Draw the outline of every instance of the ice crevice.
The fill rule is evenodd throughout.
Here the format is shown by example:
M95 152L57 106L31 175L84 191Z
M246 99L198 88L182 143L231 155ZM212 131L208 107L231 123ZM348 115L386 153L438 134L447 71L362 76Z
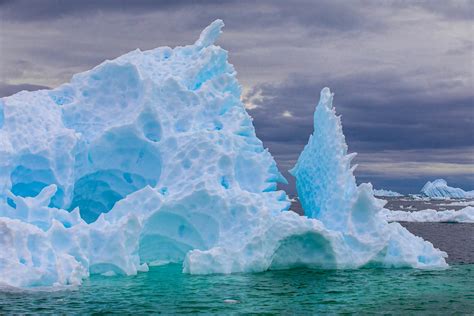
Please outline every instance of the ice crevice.
M304 267L321 269L356 268L371 265L387 267L446 268L445 254L396 223L388 223L380 213L384 203L374 198L371 184L356 185L351 162L354 154L348 154L340 120L332 103L333 95L328 88L324 88L314 116L315 130L292 172L297 180L297 188L306 216L301 216L289 211L290 202L285 192L277 190L277 183L286 182L270 153L256 136L252 121L240 100L241 89L234 68L227 60L227 52L215 44L224 24L217 19L204 30L195 44L174 48L162 47L146 51L135 50L73 77L70 82L51 90L25 91L0 99L0 284L22 288L76 285L93 273L131 275L148 270L148 266L182 261L184 273L198 274L248 272Z

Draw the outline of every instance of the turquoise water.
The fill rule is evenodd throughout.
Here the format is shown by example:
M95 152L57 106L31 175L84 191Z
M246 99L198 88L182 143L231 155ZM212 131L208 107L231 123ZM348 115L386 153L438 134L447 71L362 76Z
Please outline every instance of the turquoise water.
M332 313L337 312L414 313L423 312L440 314L465 313L474 312L474 264L456 265L445 271L423 271L411 269L368 269L329 271L300 269L249 274L194 276L181 273L181 265L171 265L151 268L150 272L128 277L118 276L114 277L94 276L84 282L83 286L73 289L51 292L0 292L0 313L28 313L49 312L71 314L114 312L139 314L148 312L179 313L216 313L220 314L233 313Z

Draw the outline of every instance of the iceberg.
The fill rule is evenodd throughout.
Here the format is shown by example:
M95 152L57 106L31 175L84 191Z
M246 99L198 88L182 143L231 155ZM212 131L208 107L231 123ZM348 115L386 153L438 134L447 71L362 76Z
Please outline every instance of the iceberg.
M394 211L386 209L383 210L383 214L389 222L397 221L398 222L439 222L462 223L474 223L474 207L469 206L457 211L453 210L435 211L437 210L429 209L411 212L405 211Z
M374 194L375 196L386 197L399 197L403 196L403 195L397 192L389 190L382 189L376 190L378 189L374 189Z
M224 24L217 20L204 29L195 44L176 48L162 47L146 51L136 50L101 64L91 70L73 76L70 82L51 90L23 91L0 100L0 285L25 288L78 285L91 274L116 275L131 275L149 270L149 266L175 262L183 264L183 272L195 274L251 272L298 267L323 268L354 268L370 265L388 267L444 268L446 254L396 223L388 224L379 211L384 203L374 198L370 184L356 186L340 122L332 106L332 94L325 87L315 113L315 132L292 173L297 176L298 189L307 217L289 211L290 202L285 192L277 190L277 183L287 181L280 173L272 156L256 136L252 121L240 99L241 90L234 68L227 60L227 52L214 44Z
M285 193L276 190L277 182L285 182L273 158L256 136L252 121L240 101L241 88L236 79L234 67L227 62L227 52L214 44L224 23L218 19L204 30L195 45L173 48L163 47L144 52L136 50L73 77L71 81L55 89L20 93L1 99L2 124L0 130L0 257L0 283L22 287L78 284L91 273L120 274L130 275L147 269L148 264L182 262L187 252L193 249L207 249L255 219L261 211L275 213L289 208L289 202Z
M240 232L240 236L208 250L194 250L189 252L184 263L184 272L202 274L212 273L255 272L271 269L285 269L297 267L320 268L355 268L371 266L388 267L442 268L447 266L445 261L446 253L434 248L432 244L412 234L398 223L388 223L381 212L386 201L375 199L371 184L362 184L357 187L351 162L356 154L348 154L341 122L332 105L333 95L328 88L324 88L314 114L314 131L299 158L295 167L290 171L296 178L298 196L307 217L296 216L290 212L281 212L253 225L259 227L248 234ZM268 213L262 212L260 218L266 217ZM252 226L246 226L244 230L249 230Z
M371 184L364 183L357 186L353 172L357 165L351 167L351 162L356 153L347 154L348 149L342 129L342 123L333 106L333 95L328 88L324 88L314 114L314 132L310 137L294 168L289 172L296 177L297 191L306 216L311 219L315 219L322 223L327 231L336 232L348 250L344 255L338 258L338 267L357 267L371 265L389 267L409 266L414 267L442 267L446 265L444 258L446 254L434 248L432 244L412 234L397 223L387 223L381 212L386 201L375 199Z
M428 181L421 190L421 193L425 196L432 198L438 198L442 199L447 198L458 198L463 199L470 198L474 198L474 191L465 191L462 189L448 186L447 181L443 179L438 179L432 182Z

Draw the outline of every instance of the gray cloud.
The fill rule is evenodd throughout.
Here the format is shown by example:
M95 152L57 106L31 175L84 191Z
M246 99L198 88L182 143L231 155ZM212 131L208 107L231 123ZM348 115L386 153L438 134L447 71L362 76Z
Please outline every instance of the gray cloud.
M193 14L187 19L180 22L184 24L188 24L192 26L201 26L197 21L207 20L217 15L231 24L238 23L240 28L255 26L273 26L288 23L298 23L310 28L316 25L326 29L349 30L363 26L370 26L373 19L363 18L361 2L350 2L338 0L333 1L327 0L314 1L302 0L295 2L280 1L266 2L251 0L238 1L192 0L177 0L173 1L161 0L137 0L133 1L121 0L104 0L98 1L88 0L78 1L56 0L29 1L25 0L0 1L0 8L4 19L14 21L26 21L53 20L73 16L83 16L99 14L117 14L138 15L146 13L175 11L180 10L192 10Z
M38 85L26 84L9 84L1 83L0 81L0 95L3 96L9 96L21 91L25 90L28 91L34 91L42 89L50 89L50 87Z
M350 77L340 80L325 79L329 86L334 87L336 109L342 116L344 130L350 151L362 153L354 161L360 165L357 173L361 180L370 180L379 187L383 186L385 179L399 179L389 184L406 193L408 188L400 188L408 180L411 184L409 189L413 189L428 178L444 177L461 186L471 188L474 174L474 96L469 94L453 96L441 89L434 95L421 92L413 87L400 84L403 79L393 80L398 84L392 85L387 74L379 74L374 78L361 73L358 80ZM274 86L265 85L250 92L259 91L260 98L255 109L249 111L253 117L258 135L270 149L283 169L291 168L308 139L308 135L313 131L313 111L319 97L319 89L325 86L319 81L310 81L297 78L293 78L282 84ZM279 114L289 108L293 115L290 119ZM372 89L378 93L371 93Z
M220 2L203 0L197 1L176 0L172 1L162 0L134 0L133 2L125 0L103 0L99 1L89 0L78 1L56 0L43 0L39 1L35 0L31 1L25 0L5 0L0 2L1 9L5 19L27 21L37 20L58 19L72 15L82 15L99 13L104 12L114 12L131 14L135 14L153 11L162 11L175 10L184 7L201 6L211 5L215 6L220 4Z
M413 1L397 2L403 5L410 5L411 2L411 6L418 6L424 9L428 10L448 19L462 19L471 20L474 16L474 2L467 0L453 0L449 1L437 0L426 0L422 1L418 1L412 2Z
M194 42L202 28L216 18L223 18L227 28L218 43L229 51L230 62L235 65L245 93L243 99L253 117L258 135L275 156L283 172L291 167L312 131L312 115L321 87L328 86L335 92L335 106L342 116L346 137L351 151L359 152L357 174L360 180L373 182L379 187L417 189L429 177L442 176L460 186L473 187L473 171L468 168L472 163L474 99L472 66L472 1L291 1L151 1L93 0L77 1L46 0L42 1L2 0L0 8L0 97L20 90L56 86L68 80L75 73L87 70L106 59L110 59L139 47L143 50L165 45L176 46ZM383 171L384 163L394 164L400 168ZM423 168L415 163L422 163L430 168ZM466 175L460 175L458 170L466 170Z
M258 128L259 137L271 141L305 143L307 136L312 130L312 113L319 97L319 90L325 86L334 87L336 108L343 117L343 122L349 143L353 143L356 150L414 149L433 148L450 148L474 145L474 110L474 95L468 91L463 95L449 95L447 89L438 88L436 95L431 91L421 91L409 84L402 85L403 78L396 78L394 74L379 73L370 75L363 73L356 76L336 79L328 78L311 81L307 79L294 77L283 84L273 86L265 85L258 87L251 92L259 91L261 98L256 104L257 108L250 111ZM278 115L285 110L290 110L294 117L288 118ZM279 127L282 125L289 125L284 130Z

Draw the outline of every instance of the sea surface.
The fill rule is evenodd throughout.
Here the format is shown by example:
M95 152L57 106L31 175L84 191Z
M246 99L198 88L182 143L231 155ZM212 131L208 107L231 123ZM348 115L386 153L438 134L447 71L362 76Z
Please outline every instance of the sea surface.
M0 313L41 313L52 312L59 314L117 313L122 314L163 313L169 314L204 313L226 314L233 313L265 313L292 314L337 313L389 313L404 314L424 312L430 314L462 314L474 311L474 265L453 265L450 269L441 271L424 271L412 269L311 270L305 269L274 271L252 274L197 276L182 274L180 265L168 265L153 268L148 272L129 277L115 276L116 277L93 276L77 289L52 292L0 292Z
M14 313L27 314L47 313L64 314L116 313L123 314L163 313L168 314L201 313L225 314L242 313L312 314L337 313L417 314L422 312L429 314L468 314L474 312L474 224L432 223L400 223L411 231L418 234L449 254L450 269L429 271L411 269L388 269L320 270L300 269L254 273L226 275L195 276L181 273L181 265L169 265L151 268L150 272L128 277L120 276L109 277L94 275L81 286L53 291L0 289L0 314ZM394 205L394 210L407 201L391 201L387 206ZM412 200L408 206L416 203Z
M429 241L436 247L448 253L447 263L451 264L474 264L474 223L436 223L428 222L424 223L414 222L401 222L399 223L414 234L423 238ZM388 201L385 207L391 210L397 210L414 212L426 209L433 209L438 211L451 210L459 210L469 205L474 206L474 200L462 200L458 199L448 200L421 200L406 196L394 198L388 197L381 198ZM291 209L301 215L304 213L297 199L292 202Z
M448 253L447 263L452 264L474 264L474 223L435 223L399 222L407 229L414 234L423 238L429 241L436 247ZM469 205L474 206L474 200L438 200L434 199L430 200L418 200L408 197L402 197L400 198L385 198L388 202L385 207L392 210L397 210L410 211L414 212L425 209L433 209L438 211L451 210L459 210Z

